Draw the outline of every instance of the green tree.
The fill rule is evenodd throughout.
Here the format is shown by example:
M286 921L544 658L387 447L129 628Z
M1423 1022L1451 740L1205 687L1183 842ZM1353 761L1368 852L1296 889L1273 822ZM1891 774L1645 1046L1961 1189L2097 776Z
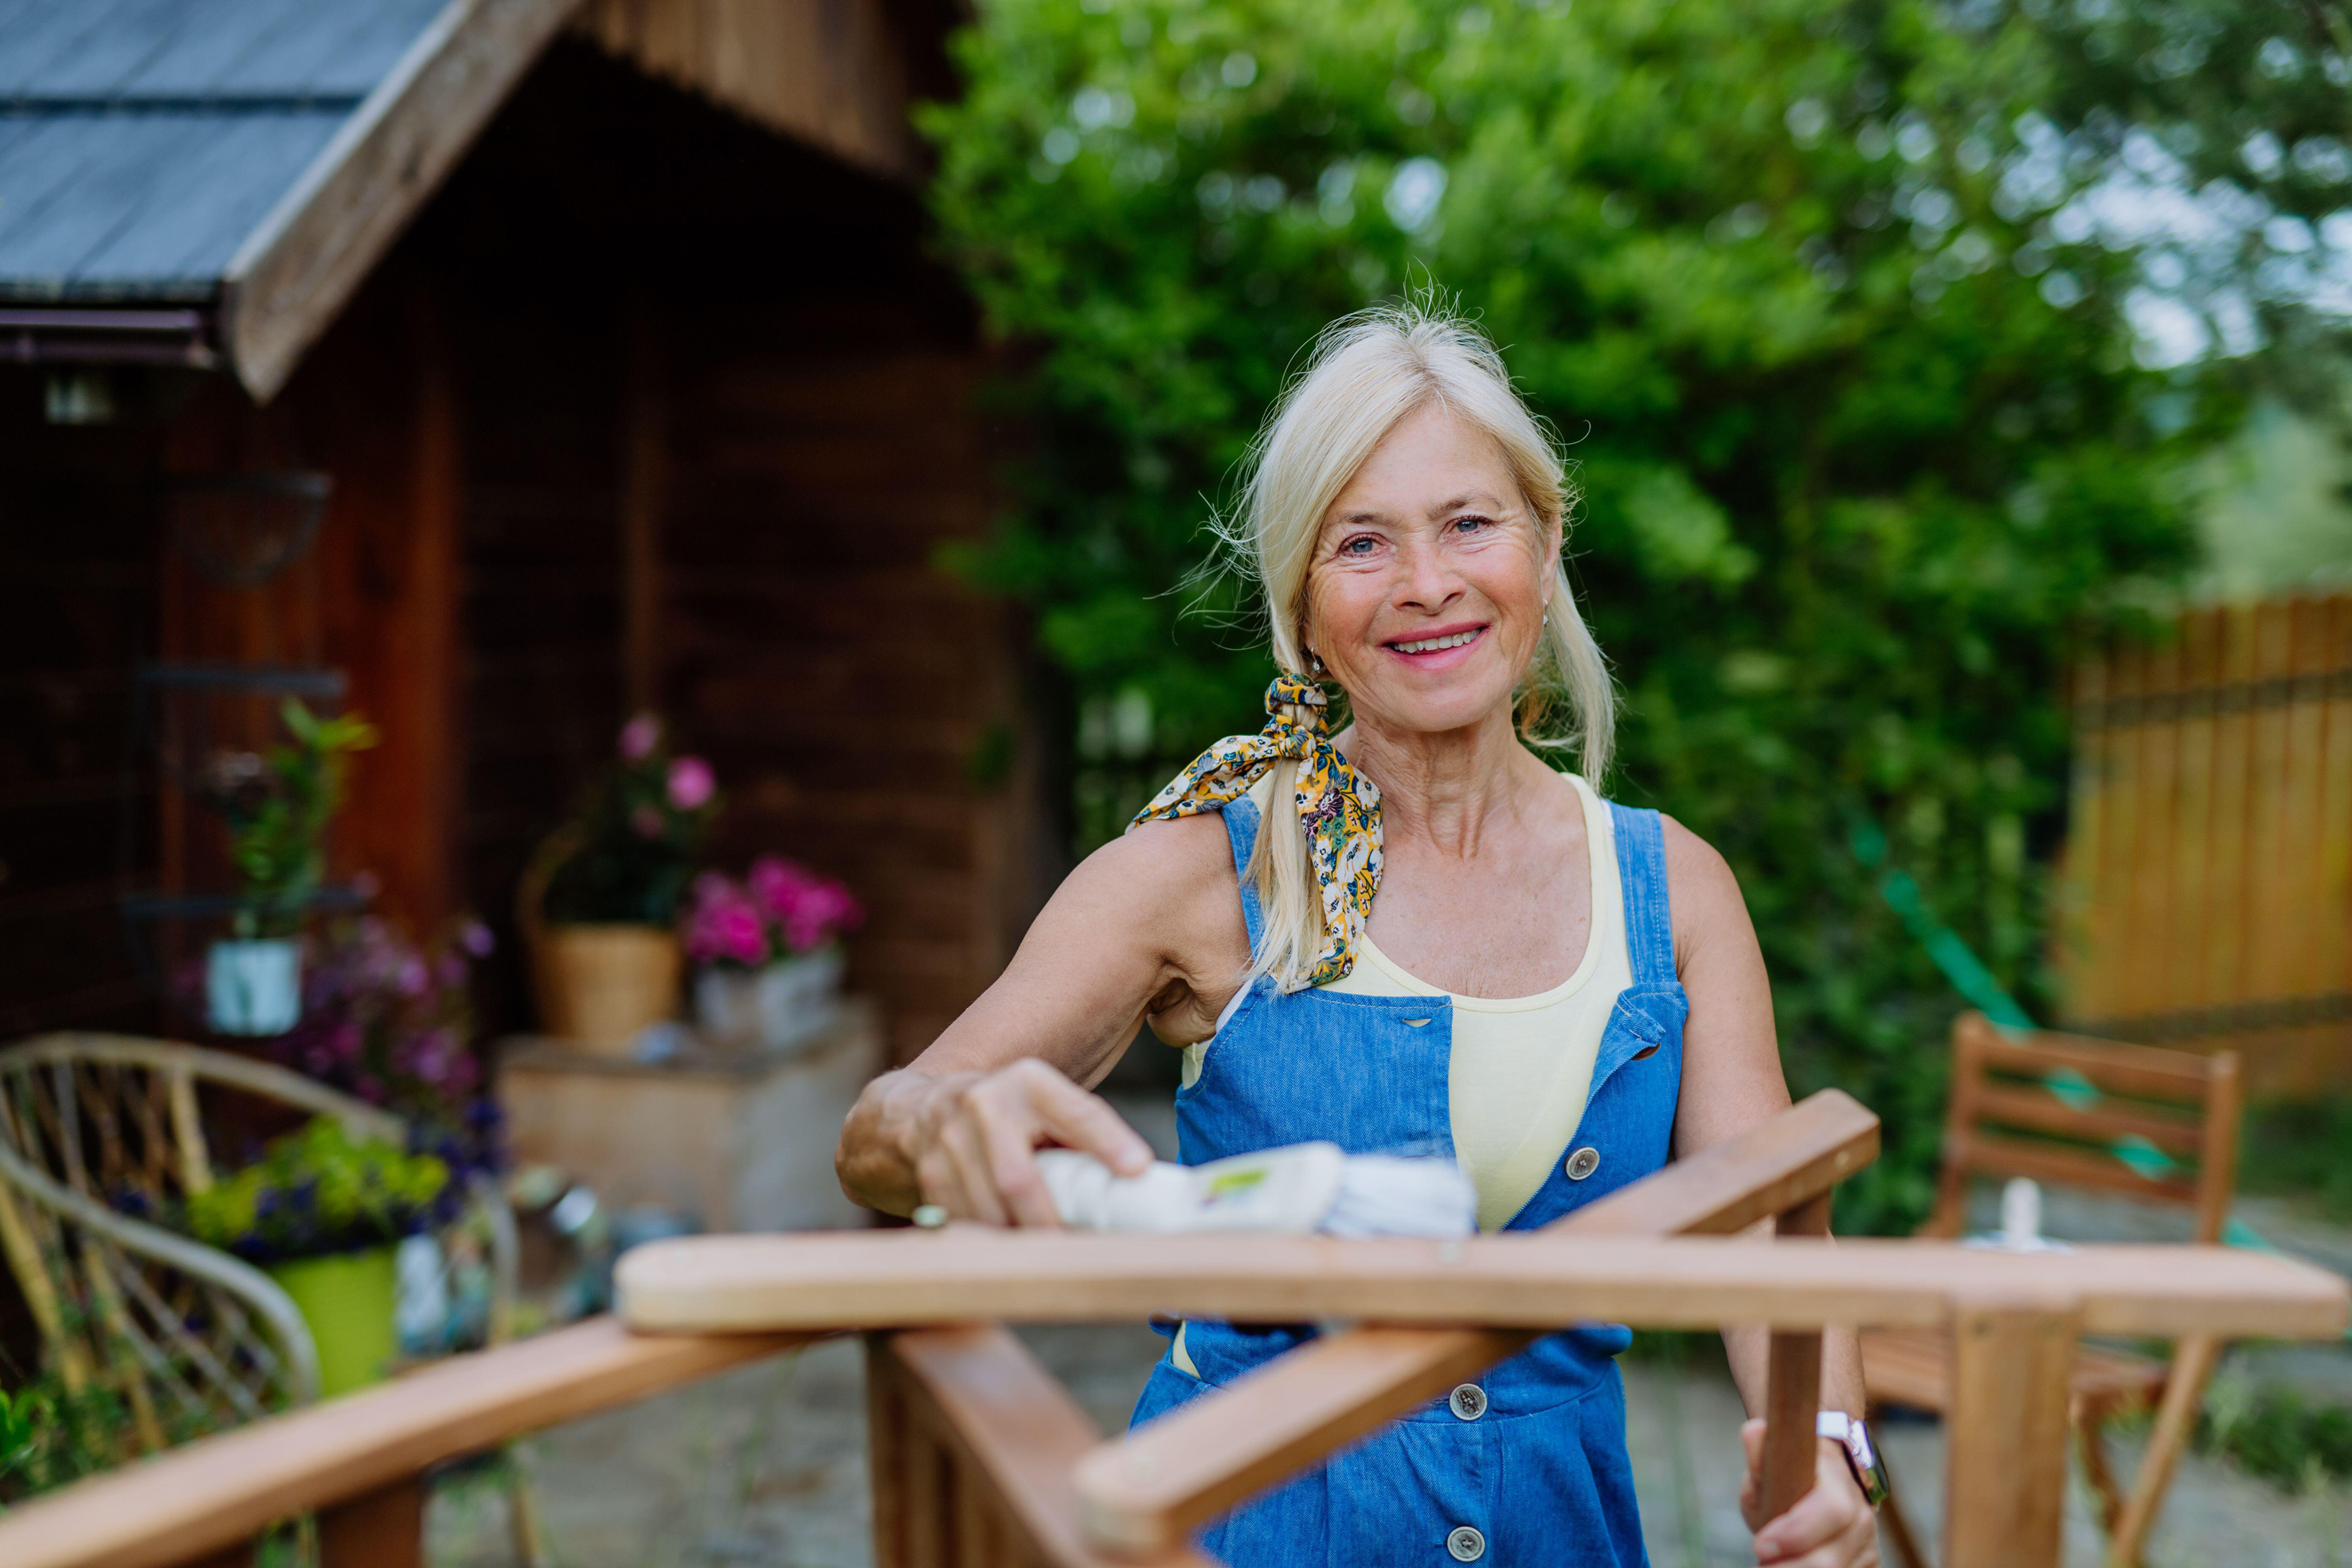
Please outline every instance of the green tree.
M2178 570L2190 548L2181 470L2232 412L2210 378L2144 368L2126 312L2136 259L2048 222L2100 169L2033 155L2064 57L2031 18L1892 0L1547 0L1461 5L1416 0L988 0L959 45L969 91L924 120L942 155L933 201L946 246L1000 335L1024 347L1003 392L1035 435L1013 476L1017 504L974 571L1035 607L1044 643L1087 704L1081 749L1131 757L1128 774L1081 773L1086 829L1104 835L1168 768L1213 735L1255 725L1264 657L1171 591L1205 548L1201 526L1286 371L1326 320L1421 281L1457 294L1503 345L1525 393L1568 441L1585 494L1570 538L1571 571L1628 698L1617 797L1665 808L1723 850L1739 873L1765 945L1793 1086L1845 1085L1887 1119L1887 1158L1850 1191L1845 1223L1899 1228L1924 1209L1940 1112L1945 1027L1958 1001L1885 907L1850 846L1858 824L1884 824L1891 856L2012 988L2042 995L2042 886L2064 796L2063 669L2069 650L2126 612L2133 581Z

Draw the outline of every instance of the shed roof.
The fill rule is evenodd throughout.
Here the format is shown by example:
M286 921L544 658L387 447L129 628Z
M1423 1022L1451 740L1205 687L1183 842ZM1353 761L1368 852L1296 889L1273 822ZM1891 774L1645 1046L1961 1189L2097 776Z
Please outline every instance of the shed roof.
M34 357L34 331L194 331L184 351L204 362L224 360L256 398L270 398L583 0L0 0L0 325L19 331L17 355ZM579 25L604 47L776 129L886 172L910 168L903 81L882 0L593 0ZM58 358L89 350L59 336Z
M103 0L61 6L53 0L0 0L0 297L16 300L211 300L240 246L434 21L446 0Z

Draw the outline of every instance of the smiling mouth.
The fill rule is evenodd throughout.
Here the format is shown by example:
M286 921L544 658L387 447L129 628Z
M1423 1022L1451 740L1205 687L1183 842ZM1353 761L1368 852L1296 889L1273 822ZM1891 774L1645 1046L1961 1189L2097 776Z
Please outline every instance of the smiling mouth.
M1385 645L1395 651L1409 654L1438 652L1467 644L1481 636L1486 628L1478 627L1451 634L1417 640L1391 642Z

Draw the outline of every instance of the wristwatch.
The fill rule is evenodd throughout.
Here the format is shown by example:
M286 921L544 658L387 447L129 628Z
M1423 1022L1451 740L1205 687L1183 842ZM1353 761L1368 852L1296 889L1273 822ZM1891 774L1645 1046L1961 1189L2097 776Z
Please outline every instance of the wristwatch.
M1820 1411L1817 1417L1817 1435L1839 1442L1866 1503L1875 1511L1889 1494L1888 1470L1875 1451L1864 1420L1840 1411Z

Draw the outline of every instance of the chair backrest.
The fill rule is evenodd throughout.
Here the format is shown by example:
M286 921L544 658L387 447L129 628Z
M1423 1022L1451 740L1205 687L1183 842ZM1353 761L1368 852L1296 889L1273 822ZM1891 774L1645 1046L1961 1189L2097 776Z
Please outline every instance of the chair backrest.
M1972 1010L1954 1020L1950 1094L1937 1205L1924 1234L1954 1238L1963 1228L1969 1178L2025 1176L2044 1184L2100 1188L2191 1208L2197 1242L2220 1242L2234 1189L2242 1092L2236 1052L2193 1053L2038 1030L2005 1030Z
M213 1175L198 1092L206 1083L339 1120L354 1134L405 1144L408 1129L399 1117L291 1071L232 1054L163 1040L108 1034L58 1033L37 1037L0 1051L0 1141L28 1164L80 1194L110 1207L162 1213L173 1199L209 1187Z
M249 1264L151 1223L214 1181L199 1090L210 1085L341 1120L356 1135L406 1143L401 1118L282 1069L226 1053L148 1038L59 1032L0 1050L0 1247L43 1334L45 1363L72 1396L103 1396L121 1404L122 1458L316 1397L315 1352L307 1328L283 1291Z

